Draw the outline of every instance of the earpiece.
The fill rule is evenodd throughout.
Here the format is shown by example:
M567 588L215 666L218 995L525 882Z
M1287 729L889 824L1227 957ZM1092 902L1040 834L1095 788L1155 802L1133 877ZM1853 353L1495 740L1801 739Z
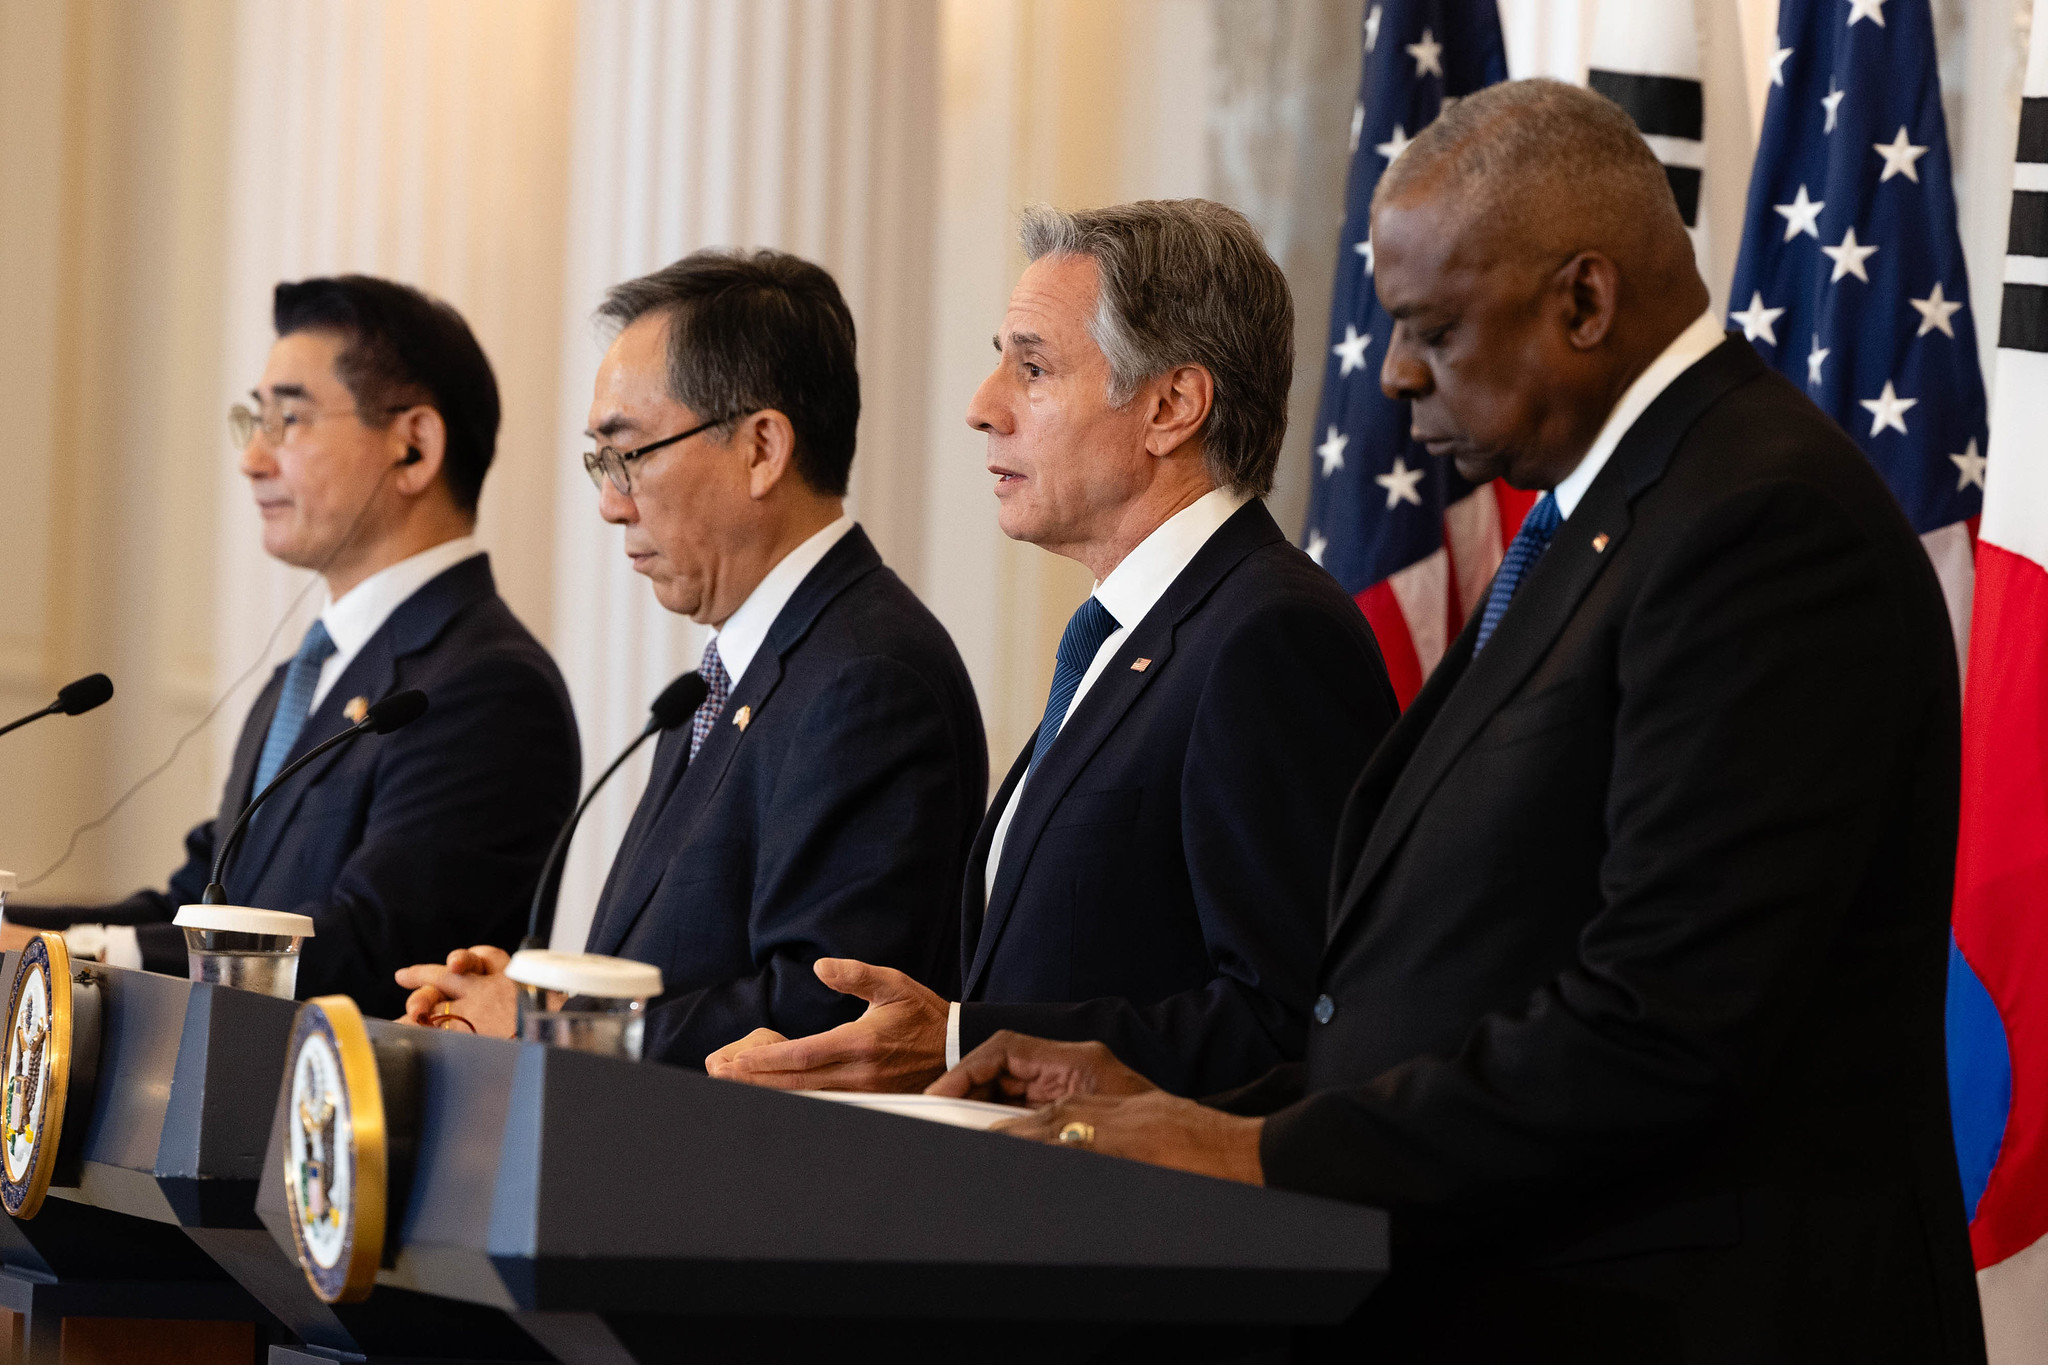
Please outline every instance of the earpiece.
M416 447L408 446L405 457L398 463L402 465L411 465L419 463L423 458L422 452Z

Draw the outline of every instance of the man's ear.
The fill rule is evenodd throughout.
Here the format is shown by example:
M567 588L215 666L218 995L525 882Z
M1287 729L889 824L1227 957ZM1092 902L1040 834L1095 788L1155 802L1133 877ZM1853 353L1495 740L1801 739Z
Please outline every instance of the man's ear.
M1214 383L1212 374L1202 365L1186 364L1175 368L1149 382L1141 392L1141 400L1147 404L1146 450L1153 455L1162 457L1174 453L1199 433L1213 406Z
M1617 309L1620 275L1613 261L1601 252L1583 250L1564 264L1555 277L1563 304L1563 318L1568 342L1574 350L1589 351L1599 346L1611 330Z
M741 450L748 472L750 496L756 500L764 499L787 477L793 476L795 435L792 424L786 415L776 409L765 409L748 415L739 421L729 441Z
M403 410L395 419L387 434L394 469L393 480L400 491L408 496L417 496L429 489L441 475L446 454L447 436L445 422L437 409L422 404Z

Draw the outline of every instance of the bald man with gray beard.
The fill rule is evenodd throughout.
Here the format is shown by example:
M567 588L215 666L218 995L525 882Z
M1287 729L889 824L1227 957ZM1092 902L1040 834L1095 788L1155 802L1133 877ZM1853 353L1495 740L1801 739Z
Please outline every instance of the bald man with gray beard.
M1381 386L1412 403L1414 437L1470 479L1544 490L1476 615L1363 774L1338 832L1326 948L1306 1060L1205 1105L1158 1092L1093 1045L993 1037L932 1088L1045 1105L1010 1131L1195 1171L1380 1206L1392 1212L1394 1272L1348 1324L1300 1352L1393 1361L1981 1361L1984 1351L1945 1097L1943 1005L1959 761L1956 661L1938 582L1894 499L1843 431L1714 319L1662 169L1621 110L1585 90L1537 80L1496 86L1459 102L1416 139L1380 182L1373 209L1377 293L1394 321Z

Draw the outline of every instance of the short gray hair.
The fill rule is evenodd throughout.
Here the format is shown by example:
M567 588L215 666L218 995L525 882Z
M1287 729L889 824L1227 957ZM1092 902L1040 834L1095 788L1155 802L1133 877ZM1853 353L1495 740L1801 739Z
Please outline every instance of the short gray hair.
M1535 78L1497 84L1446 105L1441 115L1416 136L1382 176L1374 196L1374 208L1424 188L1443 189L1456 196L1465 223L1511 225L1519 244L1542 250L1578 248L1588 242L1558 243L1536 239L1545 228L1529 210L1543 204L1569 204L1572 229L1591 238L1603 230L1658 237L1691 250L1667 174L1627 113L1605 96L1558 80Z
M1201 430L1206 466L1218 485L1257 497L1270 492L1287 424L1287 402L1293 367L1293 307L1288 282L1248 220L1234 209L1203 199L1143 201L1074 213L1037 205L1024 210L1020 236L1027 259L1070 255L1094 261L1099 281L1097 308L1088 329L1110 366L1109 403L1122 407L1142 383L1181 365L1199 365L1210 373L1214 387L1212 406Z

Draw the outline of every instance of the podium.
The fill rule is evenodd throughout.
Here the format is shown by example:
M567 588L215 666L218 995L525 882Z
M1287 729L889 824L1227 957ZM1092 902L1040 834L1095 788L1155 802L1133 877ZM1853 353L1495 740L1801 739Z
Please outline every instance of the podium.
M88 1319L105 1341L110 1320L174 1320L195 1326L182 1330L188 1357L251 1359L260 1343L286 1337L319 1343L342 1357L396 1349L419 1335L418 1316L458 1317L466 1339L502 1348L499 1359L546 1360L545 1354L497 1310L428 1301L398 1290L375 1304L331 1308L317 1300L288 1250L281 1251L253 1210L297 1002L80 961L101 994L101 1038L90 1110L65 1122L86 1124L75 1185L53 1184L41 1210L29 1220L0 1217L0 1306L18 1314L21 1358L33 1365L55 1365L66 1333L76 1338ZM181 1336L181 1329L152 1328L160 1340ZM2 969L11 980L18 954L9 953Z
M566 1365L693 1359L808 1360L851 1350L947 1360L1168 1352L1190 1360L1291 1326L1344 1319L1387 1269L1387 1221L1380 1211L732 1084L665 1066L370 1021L372 1043L413 1053L418 1116L409 1182L393 1191L385 1264L365 1306L407 1292L503 1312ZM281 1247L293 1247L282 1158L289 1119L279 1095L255 1209ZM459 1355L461 1326L428 1321L412 1352ZM279 1348L273 1362L332 1359Z

